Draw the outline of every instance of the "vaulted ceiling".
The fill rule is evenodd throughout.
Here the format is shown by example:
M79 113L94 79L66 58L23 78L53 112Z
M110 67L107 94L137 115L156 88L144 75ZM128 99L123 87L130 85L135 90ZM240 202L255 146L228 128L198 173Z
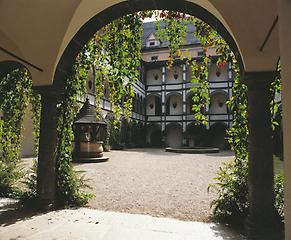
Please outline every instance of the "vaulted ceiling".
M132 0L128 1L112 0L52 0L48 1L42 0L17 1L5 0L0 0L0 61L16 61L28 67L31 73L35 85L51 85L55 77L55 73L64 54L69 45L74 48L84 43L75 35L84 36L84 40L96 30L113 19L134 11L145 9L168 9L177 10L196 15L207 21L219 29L223 28L229 38L235 44L242 60L245 71L274 71L279 56L278 31L276 22L277 14L277 5L275 0L234 0L230 1L220 0L191 0L187 1L181 0Z

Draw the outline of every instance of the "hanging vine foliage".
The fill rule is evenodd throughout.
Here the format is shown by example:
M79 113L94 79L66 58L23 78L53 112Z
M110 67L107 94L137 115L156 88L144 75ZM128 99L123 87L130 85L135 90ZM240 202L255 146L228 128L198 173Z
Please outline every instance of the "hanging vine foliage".
M35 90L31 89L30 91L29 98L29 102L31 105L32 116L33 124L34 145L34 156L38 156L39 141L40 131L40 126L41 108L41 95L36 92Z
M276 74L275 80L272 82L271 87L271 95L272 95L270 107L271 107L271 113L272 119L271 117L272 123L272 127L274 131L275 129L275 128L279 126L279 122L277 121L276 116L281 115L281 113L279 109L279 105L281 102L282 83L281 80L281 65L280 60L277 65Z
M190 90L191 93L192 91L193 97L192 95L193 104L191 107L194 116L195 124L198 125L202 124L203 125L207 125L206 109L209 105L210 103L209 90L209 82L207 81L208 77L208 66L211 61L210 58L205 56L202 60L202 62L196 63L198 62L194 60L188 61L188 66L190 67L191 71L191 81L193 84Z
M248 170L248 159L247 155L248 137L247 105L247 87L241 83L239 70L235 61L233 58L232 67L234 77L232 91L232 95L228 102L228 106L233 115L232 126L227 133L229 137L229 142L235 155L235 158L229 162L223 163L219 169L215 178L214 177L215 183L210 185L209 188L216 191L218 195L218 197L212 201L211 206L215 217L224 221L241 224L247 216L249 207L248 196L248 184L247 180Z
M215 179L215 184L212 184L208 187L215 190L218 194L218 198L212 202L212 207L215 217L226 219L233 221L242 221L247 216L249 204L248 199L248 186L247 182L248 166L248 156L247 152L248 140L247 99L247 87L241 81L239 68L234 54L226 43L215 30L201 20L186 16L179 13L174 13L167 11L162 11L159 17L164 19L156 24L158 33L157 36L162 40L169 41L169 54L168 67L171 67L177 57L185 58L187 54L181 52L181 48L185 42L186 31L184 27L190 23L195 26L195 30L194 34L201 44L204 53L198 61L189 56L186 62L191 70L193 87L190 89L193 94L193 104L192 108L196 124L207 124L207 119L205 113L205 109L210 104L209 93L208 71L211 58L208 54L208 50L215 50L218 57L215 61L218 71L227 66L231 66L233 77L232 95L227 103L229 109L233 115L232 127L228 130L229 142L236 158L232 161L224 164L219 170ZM274 129L278 124L275 118L278 108L278 96L281 92L280 79L279 74L273 83L270 90L273 96L270 106L272 113L272 123ZM282 213L282 201L277 205L281 206L280 210ZM276 196L276 201L283 198ZM181 24L176 26L177 20ZM278 72L281 70L279 65ZM276 184L277 187L281 184Z
M115 125L117 124L122 113L127 118L131 116L132 104L132 98L134 97L133 84L136 83L139 77L139 71L141 55L142 20L138 14L131 14L133 15L128 15L116 20L102 28L95 36L95 43L97 50L96 60L98 63L96 66L96 75L100 77L96 79L96 86L99 91L103 89L104 81L107 83L109 94L109 100L112 105ZM101 95L97 95L97 102L99 102Z
M169 55L167 64L170 69L177 58L183 60L183 55L181 49L186 43L187 27L187 22L188 22L185 18L186 14L173 11L161 11L159 16L162 20L156 22L155 27L156 25L156 37L161 41L167 42L169 45Z
M85 46L77 58L71 74L66 80L64 94L58 103L57 116L57 129L58 139L57 150L56 183L57 189L55 202L59 206L84 205L92 195L84 192L85 188L89 187L85 182L84 177L79 175L73 168L72 163L72 143L74 138L73 131L73 125L75 117L80 107L79 100L82 99L86 92L86 82L89 76L89 70L95 71L96 95L96 103L98 107L102 96L104 85L104 75L109 84L110 96L116 123L121 115L121 101L124 96L129 96L128 100L124 102L125 111L125 115L131 114L131 97L133 94L132 86L137 80L139 76L138 66L140 65L141 43L141 23L140 18L136 15L129 15L113 22L105 27L90 40ZM36 176L35 167L27 184L31 190L25 194L26 201L36 196ZM34 111L34 123L39 126L39 113L40 96L36 95L32 95L31 100ZM39 136L39 132L35 129L36 136ZM99 115L101 110L97 108Z
M65 93L58 105L58 123L57 180L57 190L56 201L60 206L71 205L82 205L92 196L83 191L86 186L84 179L75 172L71 164L72 160L73 122L79 108L78 101L78 96L83 96L85 92L85 84L88 77L88 72L92 65L96 67L95 79L97 92L96 99L98 107L106 80L109 90L109 99L113 105L113 113L116 126L122 113L122 104L124 108L124 115L127 117L131 115L133 91L132 85L138 80L141 52L142 20L147 14L143 13L128 15L105 26L85 47L78 57L71 74L65 81ZM172 66L176 59L182 59L187 58L186 64L191 68L193 86L192 90L194 104L192 108L194 112L194 117L198 124L207 124L205 110L209 104L208 83L208 70L211 59L208 53L209 49L214 48L219 57L215 64L220 69L230 62L234 76L232 97L228 100L228 105L233 115L233 127L228 131L229 141L235 153L235 160L223 165L219 171L215 183L210 187L216 190L219 196L212 203L214 213L218 216L244 217L248 209L247 190L247 139L248 135L247 122L247 88L240 82L240 74L235 57L224 40L210 26L199 20L180 13L169 11L162 11L159 15L163 24L157 23L157 35L161 40L169 42L169 50L168 68ZM38 148L40 109L40 96L31 91L31 81L26 70L15 70L0 81L0 106L3 116L0 122L0 141L2 154L0 158L0 195L4 196L14 191L15 183L22 176L18 166L20 159L20 136L24 113L30 98L34 114L33 120L35 125L36 152ZM191 22L196 28L195 35L202 45L203 54L199 60L188 58L182 48L186 41L187 27ZM273 99L281 90L280 74L272 85ZM278 108L278 104L274 99L270 105L274 115ZM35 176L30 187L35 188ZM282 207L282 197L279 202Z
M85 204L92 195L84 192L85 188L89 187L86 183L84 177L77 174L72 165L72 143L74 139L73 124L78 111L80 107L78 103L78 97L85 95L85 85L88 78L89 67L91 63L90 53L88 55L88 44L86 46L77 58L71 74L65 81L65 91L58 105L57 112L57 130L58 140L57 149L56 184L57 188L56 193L56 204L60 206L68 206L72 205L76 206Z
M205 125L207 124L206 110L210 102L209 92L208 71L211 60L210 56L207 53L208 48L213 47L213 43L214 39L217 35L215 31L208 25L200 20L182 13L170 11L161 11L159 15L158 15L161 20L157 20L156 23L157 36L160 41L165 41L169 43L169 56L166 67L171 68L175 60L179 59L182 60L186 59L186 63L191 70L191 82L193 83L190 91L193 94L192 99L193 100L192 111L194 116L195 124L200 125L200 124ZM203 53L198 59L193 58L186 50L182 51L183 46L186 44L187 30L190 24L195 26L194 36L201 42Z
M71 73L65 81L65 85L64 94L58 99L57 110L57 140L56 173L56 189L55 204L60 207L73 206L80 206L86 204L93 195L85 192L84 190L89 187L86 183L84 176L79 175L73 168L72 163L72 144L74 139L73 126L75 118L80 107L80 100L84 97L86 89L86 84L89 74L90 67L94 61L94 55L90 54L92 50L92 46L89 42L78 56L74 65ZM28 190L21 195L21 201L28 206L37 201L37 161L34 165L30 171L26 184L28 186ZM35 150L38 156L38 147L40 120L41 102L41 96L32 90L30 96L30 100L34 114L33 115L35 141Z
M1 135L0 144L1 149L0 162L0 196L8 196L18 190L16 184L19 181L23 174L19 166L20 161L21 143L21 133L23 120L28 103L28 93L31 86L31 82L28 73L25 69L16 69L0 80L0 107L2 115L2 118L0 122L0 131Z

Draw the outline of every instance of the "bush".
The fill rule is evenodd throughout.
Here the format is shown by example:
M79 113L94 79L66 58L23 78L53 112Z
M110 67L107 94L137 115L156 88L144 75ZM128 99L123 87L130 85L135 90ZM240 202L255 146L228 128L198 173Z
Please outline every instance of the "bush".
M21 176L21 172L17 166L14 166L14 163L7 164L8 163L5 164L4 162L0 161L0 197L12 197L15 193L19 191L17 187L16 188L16 183L20 178Z
M216 177L215 178L215 183L210 185L208 189L210 190L212 189L218 193L218 198L211 202L211 206L214 215L218 220L235 223L242 223L248 213L248 209L249 205L248 200L248 192L247 175L248 173L247 160L236 159L224 164L220 167Z
M35 158L34 161L33 165L31 169L27 171L27 173L26 177L23 182L27 188L27 190L20 193L18 197L20 201L20 203L26 207L31 208L35 208L36 205L37 207L37 161Z
M242 224L246 218L248 214L249 205L248 196L248 181L247 183L248 167L247 160L242 160L236 159L224 164L220 167L215 178L216 183L209 185L209 190L212 189L218 193L218 198L212 201L211 206L215 218L220 221L232 223L237 224ZM276 174L274 178L275 202L275 206L280 216L283 222L284 216L284 177L280 174Z
M284 176L281 174L276 174L274 180L275 199L275 206L280 216L282 221L284 220Z

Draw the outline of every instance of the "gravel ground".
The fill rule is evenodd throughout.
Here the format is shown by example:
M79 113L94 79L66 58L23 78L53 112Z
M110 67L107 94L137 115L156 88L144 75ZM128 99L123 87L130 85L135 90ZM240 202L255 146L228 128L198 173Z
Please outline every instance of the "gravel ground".
M210 221L211 212L210 207L211 200L215 198L215 193L206 191L209 183L213 182L213 178L221 163L228 160L233 156L231 152L223 152L216 154L201 154L197 155L168 153L161 149L131 149L124 151L114 151L104 154L110 158L109 162L76 164L76 168L84 173L93 189L89 190L97 196L89 201L88 207L97 209L131 213L148 214L152 216L177 218L181 220L200 221Z

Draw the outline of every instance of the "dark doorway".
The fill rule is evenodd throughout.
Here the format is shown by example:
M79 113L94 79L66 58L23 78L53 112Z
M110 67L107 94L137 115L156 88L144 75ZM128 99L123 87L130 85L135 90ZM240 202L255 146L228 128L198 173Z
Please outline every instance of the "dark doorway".
M155 147L161 147L162 145L162 135L161 130L154 130L151 135L150 141L152 146Z

